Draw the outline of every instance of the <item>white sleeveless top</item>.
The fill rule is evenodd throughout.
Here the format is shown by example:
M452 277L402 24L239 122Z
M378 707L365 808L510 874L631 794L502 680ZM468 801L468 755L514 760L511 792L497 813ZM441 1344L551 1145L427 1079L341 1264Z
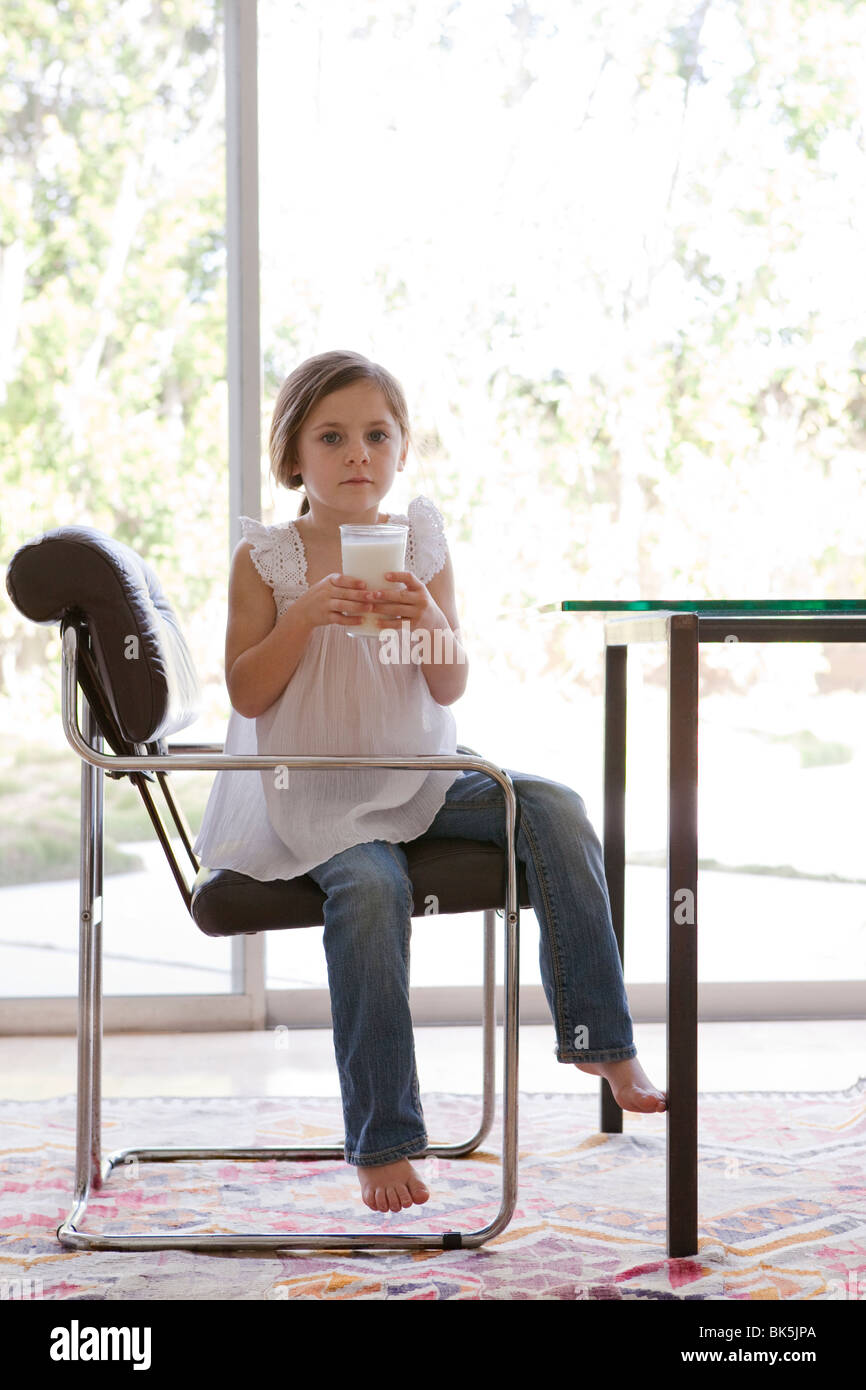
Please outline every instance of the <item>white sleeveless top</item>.
M260 880L295 878L353 845L379 839L396 843L417 838L429 827L460 771L419 771L367 768L322 770L221 771L216 775L194 850L207 868L231 868ZM262 714L253 720L231 711L225 743L225 752L312 755L426 755L456 753L456 724L450 708L434 701L420 666L409 661L386 663L379 660L380 641L349 636L348 627L332 624L316 626L284 693ZM251 557L258 572L272 588L278 617L307 589L305 548L294 521L270 526L242 516L242 533L252 544ZM432 501L420 495L410 502L407 514L391 514L390 520L409 524L405 568L426 584L445 564L447 550L442 516Z

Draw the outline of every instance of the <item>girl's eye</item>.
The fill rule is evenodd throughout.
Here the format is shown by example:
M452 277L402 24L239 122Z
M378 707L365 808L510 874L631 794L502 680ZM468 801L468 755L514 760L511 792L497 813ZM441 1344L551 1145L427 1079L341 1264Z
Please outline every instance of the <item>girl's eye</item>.
M321 437L324 442L329 442L329 436L336 437L337 431L329 431L324 434ZM371 431L371 435L381 435L383 439L388 438L387 434L382 429L376 429Z

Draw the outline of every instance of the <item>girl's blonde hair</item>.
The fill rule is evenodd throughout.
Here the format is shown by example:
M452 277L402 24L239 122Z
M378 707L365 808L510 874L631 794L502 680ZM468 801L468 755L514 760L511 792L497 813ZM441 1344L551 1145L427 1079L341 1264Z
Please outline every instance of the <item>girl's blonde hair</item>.
M401 429L403 442L412 441L407 404L402 388L396 378L383 367L352 351L336 350L316 355L303 361L282 383L275 405L269 437L269 452L272 473L278 483L296 491L302 487L302 478L298 470L297 437L309 413L323 397L363 379L375 382L384 394L391 412ZM302 516L311 509L305 496L297 516Z

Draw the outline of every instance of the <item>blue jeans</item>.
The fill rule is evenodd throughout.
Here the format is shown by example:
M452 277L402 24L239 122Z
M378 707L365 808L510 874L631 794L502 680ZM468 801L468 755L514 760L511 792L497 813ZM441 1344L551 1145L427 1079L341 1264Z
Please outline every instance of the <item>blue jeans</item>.
M352 1165L377 1165L422 1153L428 1142L420 1099L409 1000L409 959L412 895L404 845L377 839L351 847L308 872L324 893L324 938L345 1129L345 1158ZM601 847L580 796L565 785L508 769L520 808L516 855L525 865L530 900L540 926L540 975L554 1022L557 1059L563 1063L617 1060L636 1057L631 1021L611 918ZM445 802L420 840L451 837L489 841L505 848L505 804L503 788L485 773L464 771L447 791Z

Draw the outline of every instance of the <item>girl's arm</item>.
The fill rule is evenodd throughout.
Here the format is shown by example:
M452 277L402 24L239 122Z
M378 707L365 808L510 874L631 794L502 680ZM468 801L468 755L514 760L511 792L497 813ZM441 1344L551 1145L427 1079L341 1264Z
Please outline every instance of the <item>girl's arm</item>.
M431 661L420 663L432 697L441 705L449 705L461 697L464 692L468 678L468 659L462 644L456 600L453 569L450 551L446 551L445 564L426 585L427 590L445 619L449 630L445 635L442 645L442 656L439 664L435 660L435 647Z
M234 552L229 583L229 607L225 651L226 682L232 706L241 715L252 719L265 711L283 692L296 669L313 629L304 610L293 604L277 619L272 589L259 574L250 558L251 542L241 541Z

